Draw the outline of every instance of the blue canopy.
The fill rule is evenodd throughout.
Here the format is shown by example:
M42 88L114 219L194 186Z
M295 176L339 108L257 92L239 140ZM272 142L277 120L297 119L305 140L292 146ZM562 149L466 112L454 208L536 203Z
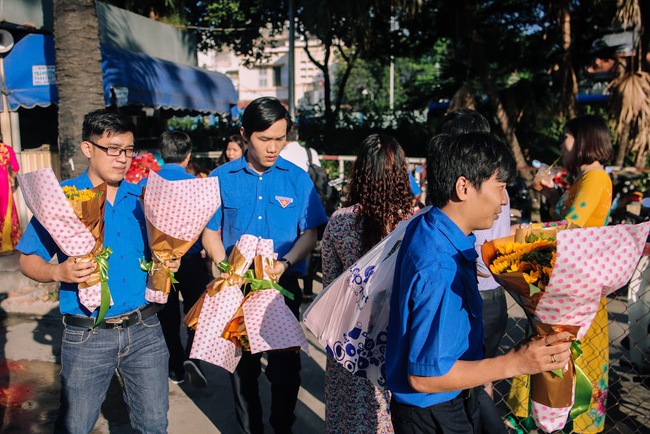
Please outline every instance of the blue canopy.
M29 34L16 42L13 48L4 58L5 86L3 90L7 95L9 110L16 111L19 107L32 108L36 106L46 107L58 101L58 95L55 76L55 57L53 37L49 35L37 34ZM4 109L3 102L0 98L0 110Z
M229 113L233 104L237 104L238 95L231 80L223 74L171 62L109 46L101 46L104 96L106 105L114 103L118 106L139 105L150 107L172 109L184 109L202 112L212 112ZM37 106L45 107L58 102L58 93L56 88L54 43L52 35L36 34L29 34L18 41L4 59L5 81L9 110L16 111L19 107L30 108ZM0 99L0 110L4 109Z
M115 103L118 107L133 104L150 107L170 109L188 109L203 112L229 112L232 105L237 104L238 95L231 80L223 74L171 62L110 46L101 46L105 103L109 105Z

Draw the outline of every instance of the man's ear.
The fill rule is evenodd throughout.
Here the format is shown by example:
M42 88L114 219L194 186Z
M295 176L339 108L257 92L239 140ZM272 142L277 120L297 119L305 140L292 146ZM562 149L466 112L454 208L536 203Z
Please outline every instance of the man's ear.
M91 156L91 149L90 149L92 146L89 142L85 141L83 141L80 146L82 153L88 158L92 157Z
M460 201L465 201L469 194L469 190L471 187L471 183L464 176L460 176L456 182L455 189L456 195Z
M241 136L247 144L249 142L249 138L246 134L245 129L242 127L240 127L240 134Z

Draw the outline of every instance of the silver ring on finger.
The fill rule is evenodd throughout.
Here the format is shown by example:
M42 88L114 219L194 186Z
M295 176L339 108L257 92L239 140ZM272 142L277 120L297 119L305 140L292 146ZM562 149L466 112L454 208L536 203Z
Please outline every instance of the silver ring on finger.
M553 364L557 363L556 358L555 360L555 355L552 354L550 357L551 357L551 361Z

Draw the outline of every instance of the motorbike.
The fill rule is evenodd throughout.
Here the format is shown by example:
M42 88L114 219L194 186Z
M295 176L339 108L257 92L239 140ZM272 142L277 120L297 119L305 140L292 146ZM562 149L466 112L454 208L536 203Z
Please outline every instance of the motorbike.
M650 220L650 209L644 203L650 205L650 189L642 191L639 186L646 176L642 173L628 169L616 171L610 169L613 187L612 194L612 203L610 211L610 220L609 224L616 224L637 223Z

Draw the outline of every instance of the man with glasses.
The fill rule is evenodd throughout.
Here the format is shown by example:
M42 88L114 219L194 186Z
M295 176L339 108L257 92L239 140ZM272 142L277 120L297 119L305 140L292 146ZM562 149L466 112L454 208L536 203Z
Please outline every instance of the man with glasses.
M144 214L139 199L141 188L123 181L134 155L134 125L129 118L112 111L102 109L87 114L83 121L81 150L88 159L88 169L78 177L64 181L62 185L85 189L106 183L106 204L104 218L104 244L114 250L108 261L108 273L112 302L105 319L98 326L94 325L97 312L90 312L78 301L77 284L87 280L95 267L94 262L80 262L63 254L37 219L32 219L19 244L21 272L39 282L60 282L60 309L63 316L64 329L61 350L61 404L54 431L69 433L89 433L98 419L101 406L115 371L120 376L133 427L137 432L163 433L167 431L168 392L167 367L168 352L156 313L162 306L145 302L146 273L141 271L138 259L149 255ZM167 266L174 272L178 270L179 262L168 262ZM58 263L48 262L56 253Z

